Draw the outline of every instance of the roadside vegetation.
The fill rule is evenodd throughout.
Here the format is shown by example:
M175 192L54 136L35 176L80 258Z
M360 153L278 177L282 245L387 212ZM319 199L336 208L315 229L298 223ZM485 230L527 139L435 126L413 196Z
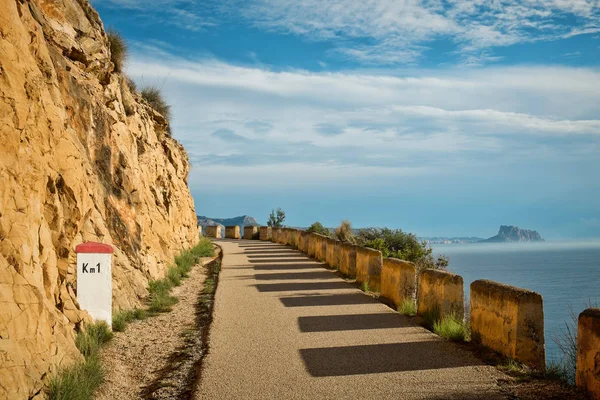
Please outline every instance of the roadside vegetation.
M85 400L92 399L94 391L104 382L105 373L100 362L99 353L100 349L106 342L110 341L113 335L105 321L101 321L85 326L77 335L75 344L84 357L84 361L61 369L58 374L50 379L46 392L49 400Z
M433 321L433 332L442 337L451 341L460 342L466 342L469 338L469 333L468 324L463 319L459 318L452 314L451 314Z
M413 316L415 316L417 312L417 308L415 299L409 298L405 298L399 306L397 311L401 314L412 317Z
M83 327L77 334L75 343L78 349L84 357L84 361L62 368L50 380L45 390L49 400L91 400L96 389L103 383L105 374L100 361L99 353L102 346L113 338L113 333L107 324L103 321L98 321ZM181 284L181 279L187 277L192 267L199 262L200 258L214 256L214 249L211 241L202 237L197 245L175 257L175 265L170 268L166 278L149 282L148 310L138 308L131 310L121 310L113 315L112 325L113 331L120 332L124 331L129 323L135 320L142 320L156 313L170 311L172 306L177 302L177 298L171 295L171 291L174 286ZM208 281L208 290L214 291L214 285Z
M562 354L562 358L557 361L551 361L546 371L549 378L559 380L572 385L575 385L575 379L577 360L577 350L578 314L569 305L570 319L564 322L564 327L558 332L552 335L551 339L556 345ZM600 303L588 299L584 308L600 308Z

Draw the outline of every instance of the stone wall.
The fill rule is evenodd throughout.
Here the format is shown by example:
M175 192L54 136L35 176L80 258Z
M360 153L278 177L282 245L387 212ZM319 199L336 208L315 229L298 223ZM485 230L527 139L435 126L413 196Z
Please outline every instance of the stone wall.
M416 299L418 316L438 319L451 315L460 320L464 320L464 290L462 277L443 270L428 269L421 271L416 280L416 267L412 262L390 258L383 259L380 251L337 241L318 234L294 229L285 228L276 230L272 241L289 245L297 244L297 248L311 257L339 270L344 277L355 278L357 283L368 283L369 291L379 292L379 299L397 309L405 299ZM544 369L544 342L542 297L533 292L488 281L475 281L471 288L471 323L474 335L480 343L515 359L526 363L537 369ZM581 348L597 349L597 336ZM587 321L584 325L592 328L580 328L593 333L597 326ZM594 371L589 367L582 367L588 378ZM592 355L587 355L582 364L589 365ZM593 337L592 333L579 337Z
M577 386L587 392L593 400L600 400L600 309L594 308L583 311L579 316L578 321L578 348L577 361L576 382Z
M259 232L259 239L262 241L267 241L271 240L272 232L271 227L270 227L266 226L268 227L260 227Z
M259 239L258 227L256 226L245 226L244 229L243 238L246 240L255 240Z
M222 235L221 230L221 226L217 226L219 225L215 226L207 226L205 227L206 233L206 237L213 238L221 238Z
M356 247L356 281L360 284L366 283L371 291L379 291L381 278L382 262L382 254L380 251L368 248L360 247Z
M545 369L543 304L542 297L537 293L523 289L487 280L479 280L473 282L470 287L470 322L473 341L478 342L500 353L540 370Z
M349 243L344 243L339 247L340 255L340 271L345 277L352 278L356 278L356 252L357 246Z
M241 238L240 233L240 226L235 225L237 226L226 226L225 229L225 237L231 239L239 239Z
M437 316L441 318L445 316L453 315L461 321L464 317L464 301L463 278L458 275L442 270L427 269L420 272L418 276L417 305L417 315L423 317L428 314Z
M381 277L380 299L397 309L405 299L414 299L416 290L416 269L414 264L410 262L393 258L385 258L383 261Z
M107 36L98 15L86 0L22 0L1 2L0 15L0 217L0 398L28 398L41 393L43 378L51 376L58 367L82 359L74 343L74 328L90 318L77 304L75 245L88 240L114 245L113 268L113 304L116 309L137 307L147 294L147 281L163 277L176 254L198 242L198 232L193 200L187 185L189 162L184 149L169 133L168 121L145 103L127 84L124 76L114 71Z

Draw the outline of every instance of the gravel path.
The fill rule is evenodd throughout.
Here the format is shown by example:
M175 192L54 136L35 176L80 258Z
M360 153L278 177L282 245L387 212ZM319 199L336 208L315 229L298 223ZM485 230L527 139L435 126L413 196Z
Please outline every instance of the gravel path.
M350 398L403 399L506 399L507 395L500 386L508 377L493 367L484 364L465 349L443 340L360 291L300 252L269 242L220 240L224 255L215 302L213 322L211 326L209 347L195 399L337 399Z
M116 333L113 339L101 352L102 361L107 371L106 381L98 390L96 398L102 400L125 399L137 399L141 397L142 391L164 373L170 362L179 355L185 347L190 335L197 335L196 316L196 306L206 275L204 266L215 258L202 258L202 264L193 268L188 278L184 280L182 285L173 289L173 293L180 301L174 306L172 311L129 324L125 332ZM155 395L151 398L169 398L169 395ZM180 382L169 382L172 388L176 388ZM175 373L173 379L181 379Z

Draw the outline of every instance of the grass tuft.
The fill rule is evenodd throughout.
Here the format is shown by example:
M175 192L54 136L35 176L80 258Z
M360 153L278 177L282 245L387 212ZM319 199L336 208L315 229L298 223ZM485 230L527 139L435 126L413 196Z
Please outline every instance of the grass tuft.
M416 315L417 311L415 300L411 298L405 298L402 302L398 307L398 311L399 313L407 316L411 316L411 317Z
M84 329L78 332L75 343L80 352L87 358L97 355L101 346L105 343L112 339L113 335L107 323L103 321L99 321L92 324L87 325Z
M46 389L46 393L49 400L91 400L95 391L102 383L105 377L105 373L100 362L99 351L102 345L110 340L113 335L105 321L100 321L88 325L76 335L76 346L83 355L85 359L85 361L60 369L56 375L51 378Z
M77 364L61 369L58 374L51 378L46 391L49 400L91 400L97 387L103 383L105 377L105 373L102 367L98 355L88 358L85 362Z
M464 321L460 320L454 315L449 315L437 320L433 324L433 331L440 336L449 340L457 342L463 342L467 340L468 336L468 329Z
M119 332L123 332L126 328L129 323L135 320L144 320L147 316L147 311L143 309L136 308L132 310L122 310L118 312L113 314L112 325L113 331Z
M364 292L365 292L365 293L369 291L369 285L368 281L365 281L361 283L360 289Z
M158 87L154 86L147 86L142 89L140 93L143 99L147 101L150 106L156 111L162 115L167 121L170 121L170 110L171 106L167 103L161 91Z
M122 72L125 60L127 59L127 45L120 33L112 29L107 31L107 35L109 42L111 54L111 60L115 67L115 72Z

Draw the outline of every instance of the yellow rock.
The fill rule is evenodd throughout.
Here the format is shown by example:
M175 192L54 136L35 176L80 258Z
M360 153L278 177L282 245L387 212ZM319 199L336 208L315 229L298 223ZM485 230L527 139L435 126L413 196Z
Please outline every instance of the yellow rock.
M421 317L428 313L438 313L440 318L445 316L452 315L461 320L464 318L464 300L463 277L446 271L430 269L425 269L418 274L417 307L417 315Z
M74 323L90 318L76 304L75 246L84 241L98 241L115 246L113 270L113 303L116 309L139 304L146 291L148 280L162 277L176 254L198 241L194 204L187 185L189 163L183 147L167 133L166 121L147 106L137 102L138 96L122 85L123 76L113 73L106 35L97 14L85 0L26 0L21 2L3 1L0 11L0 149L0 296L9 300L0 307L0 398L26 398L34 396L42 387L41 379L61 365L82 359L74 344ZM122 101L126 96L133 111L127 116Z

